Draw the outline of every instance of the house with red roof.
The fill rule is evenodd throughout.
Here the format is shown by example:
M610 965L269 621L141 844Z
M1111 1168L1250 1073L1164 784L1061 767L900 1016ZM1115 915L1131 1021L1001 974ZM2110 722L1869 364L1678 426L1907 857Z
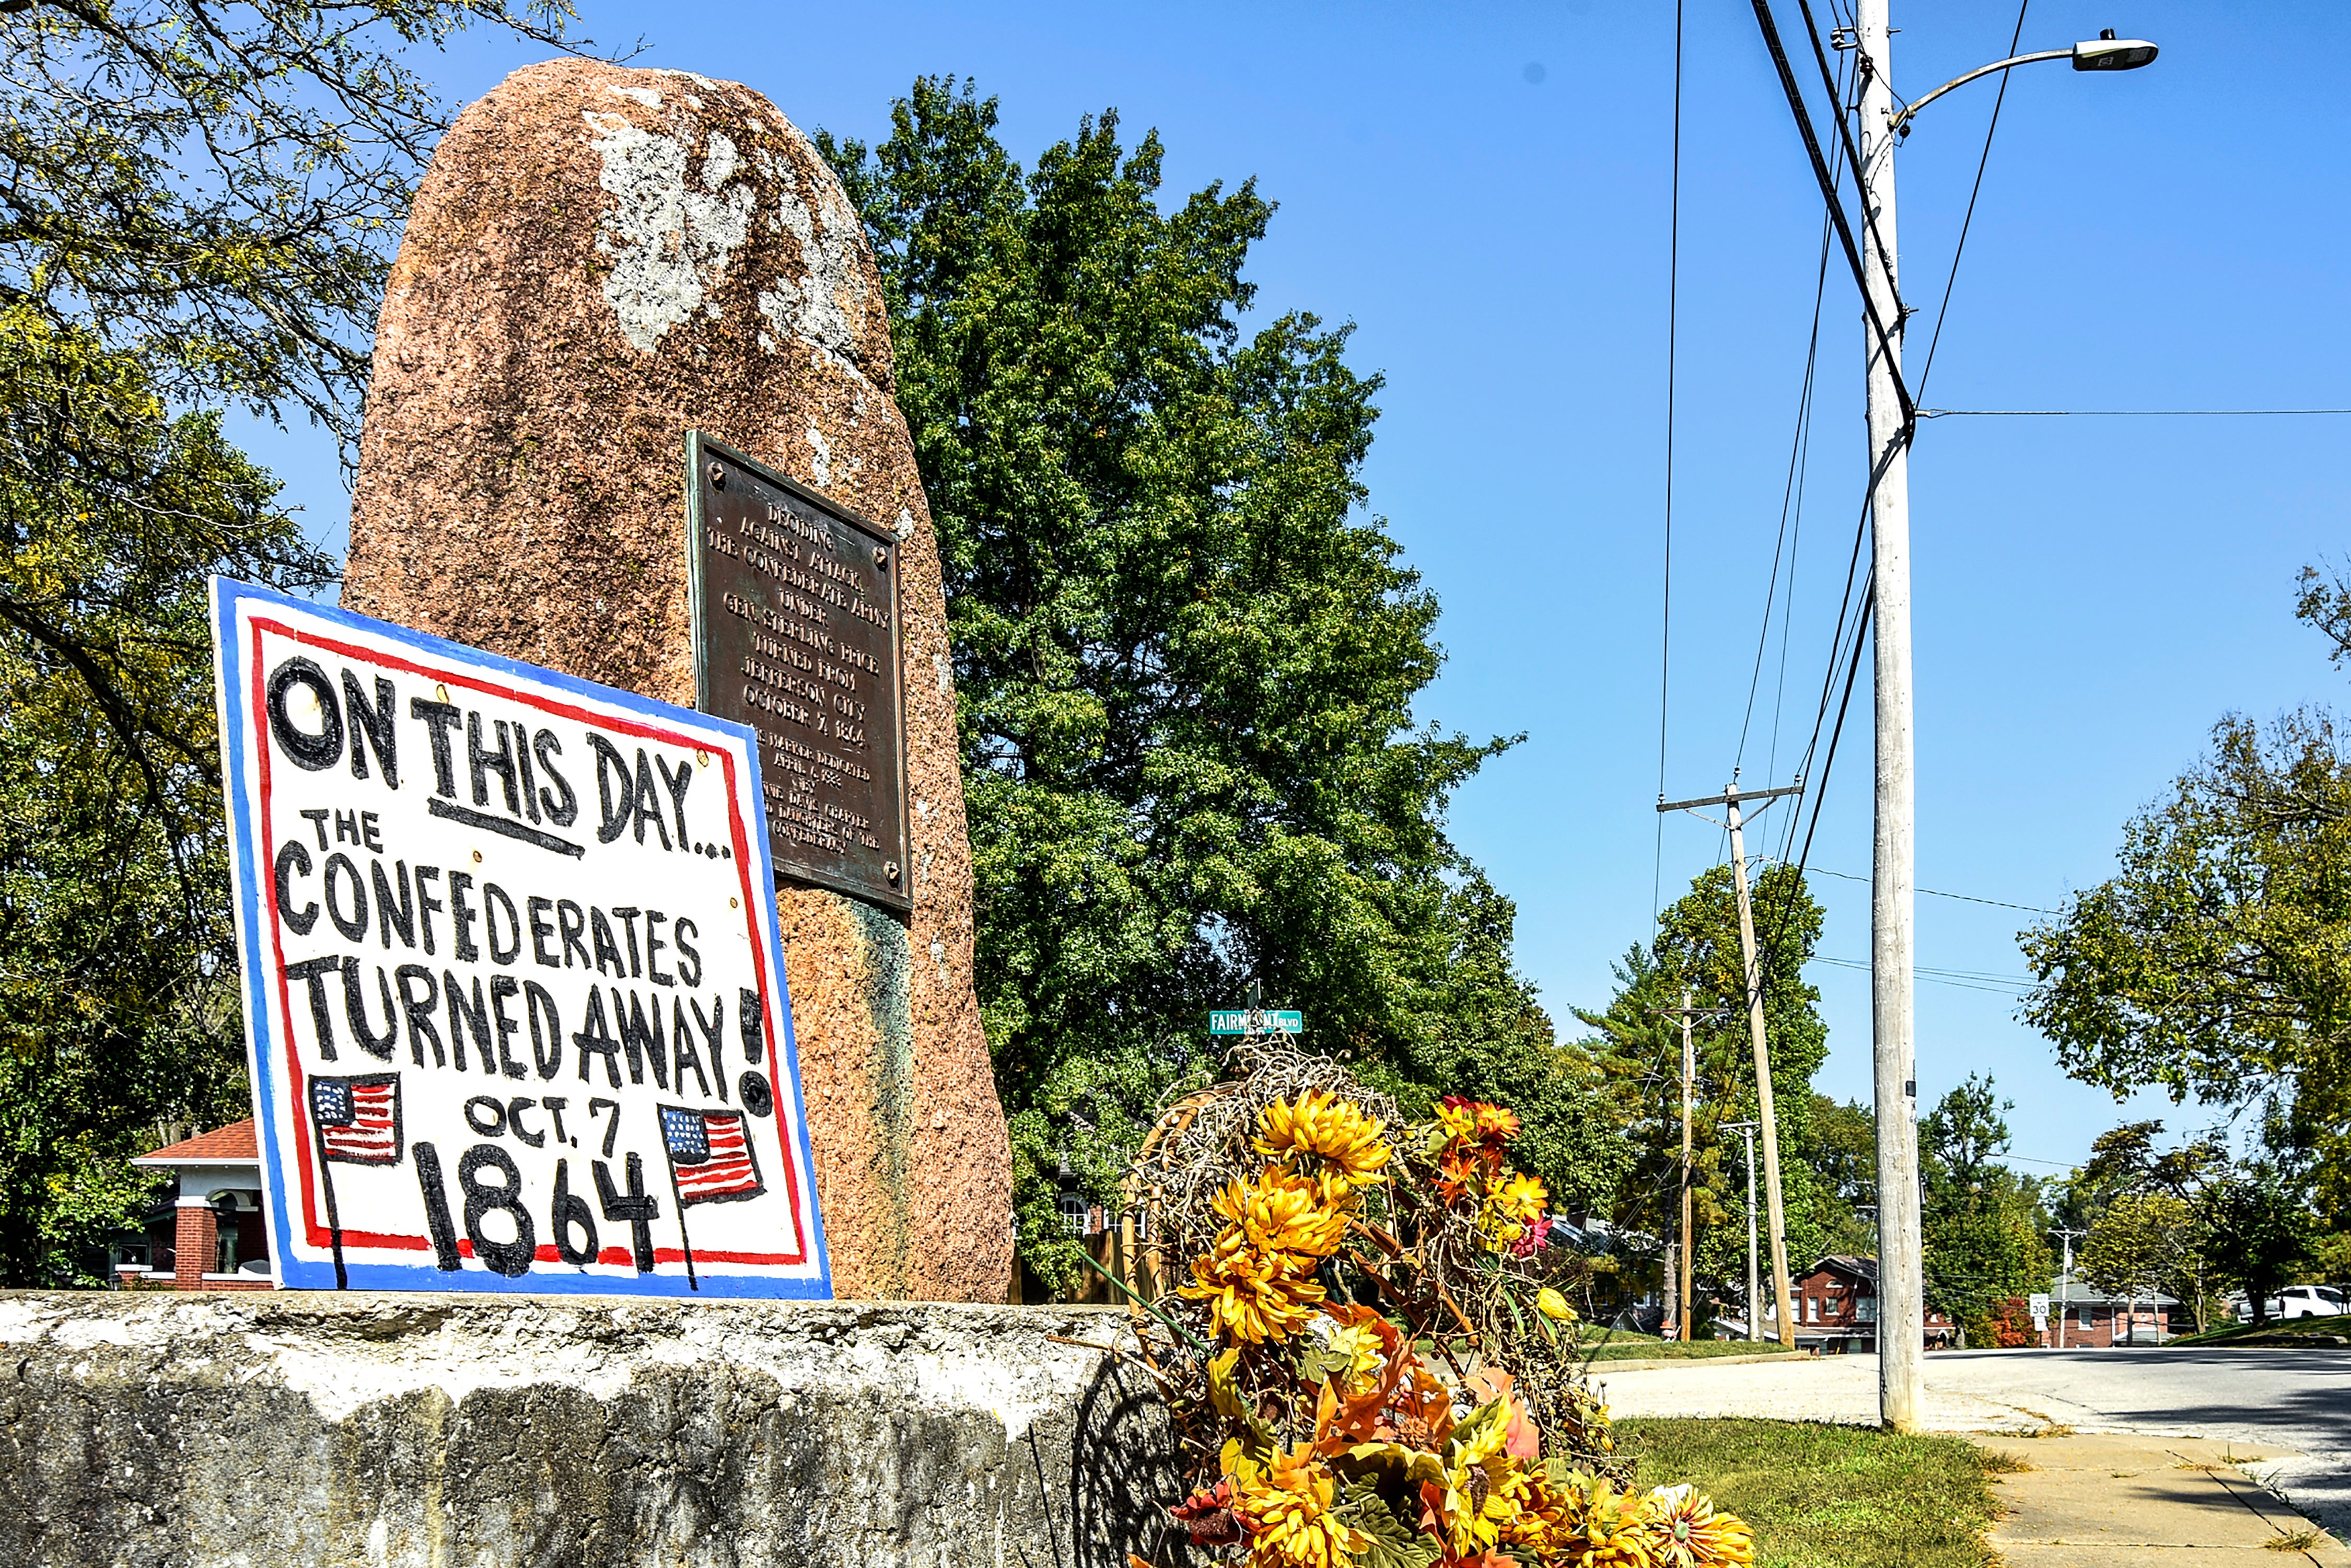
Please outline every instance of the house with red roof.
M122 1249L131 1255L116 1265L117 1281L126 1289L264 1290L272 1288L255 1121L249 1119L171 1145L131 1162L141 1168L168 1171L174 1179L150 1215L142 1247Z

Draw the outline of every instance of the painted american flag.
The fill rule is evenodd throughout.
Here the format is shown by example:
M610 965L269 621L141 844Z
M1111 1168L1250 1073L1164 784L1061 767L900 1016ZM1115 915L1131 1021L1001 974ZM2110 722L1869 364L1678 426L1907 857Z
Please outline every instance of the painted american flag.
M664 1143L682 1206L747 1199L765 1192L742 1112L707 1111L663 1105L659 1109Z
M310 1084L311 1106L325 1159L372 1166L396 1165L402 1158L401 1103L397 1074L381 1074L356 1078L312 1078Z

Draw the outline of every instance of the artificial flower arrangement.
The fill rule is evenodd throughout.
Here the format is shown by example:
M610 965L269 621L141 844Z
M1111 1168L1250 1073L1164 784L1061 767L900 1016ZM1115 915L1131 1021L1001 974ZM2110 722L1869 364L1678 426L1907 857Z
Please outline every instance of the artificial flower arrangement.
M1195 1095L1163 1122L1136 1173L1159 1206L1161 1233L1182 1247L1186 1278L1155 1313L1195 1348L1171 1383L1195 1490L1168 1511L1183 1540L1254 1568L1679 1568L1752 1563L1750 1530L1688 1486L1635 1490L1573 1354L1573 1309L1544 1268L1548 1196L1541 1181L1508 1164L1518 1119L1503 1107L1448 1098L1426 1124L1400 1128L1393 1107L1328 1063L1279 1051L1264 1053L1247 1080Z

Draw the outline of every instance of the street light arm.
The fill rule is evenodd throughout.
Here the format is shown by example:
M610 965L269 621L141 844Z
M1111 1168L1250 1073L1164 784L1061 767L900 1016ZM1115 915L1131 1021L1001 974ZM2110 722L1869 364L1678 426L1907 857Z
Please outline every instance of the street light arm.
M1991 74L2031 63L2074 58L2074 50L2070 48L2042 51L2009 57L1972 70L1940 86L1911 103L1893 118L1889 127L1896 135L1907 135L1908 121L1928 103L1955 89Z
M2070 60L2077 71L2118 71L2137 69L2154 61L2158 52L2157 46L2141 39L2116 39L2113 29L2105 29L2098 39L2080 42L2068 48L2041 51L2013 57L1981 67L1939 86L1891 117L1888 129L1898 137L1907 137L1910 120L1928 103L1950 90L1988 75L2032 63L2065 59Z

